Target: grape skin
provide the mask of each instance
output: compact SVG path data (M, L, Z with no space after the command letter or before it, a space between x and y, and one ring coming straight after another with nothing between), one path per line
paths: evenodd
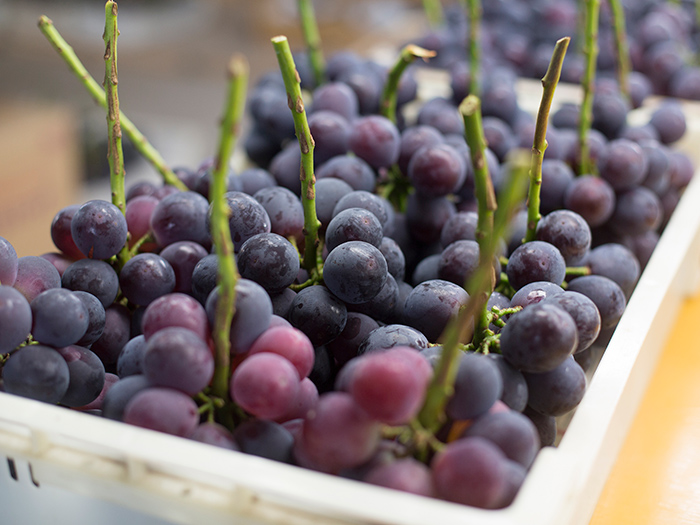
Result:
M32 326L32 311L29 303L21 293L10 286L0 285L0 354L8 353L13 350L23 342L29 336Z
M12 354L3 367L3 381L5 392L52 404L58 403L67 392L70 381L70 374L68 365L62 356L54 349L47 346L37 344L23 347Z

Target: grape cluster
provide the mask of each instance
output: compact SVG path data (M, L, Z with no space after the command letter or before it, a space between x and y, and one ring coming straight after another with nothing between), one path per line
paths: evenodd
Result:
M225 448L395 489L489 509L510 505L541 447L555 444L558 418L576 408L585 393L590 351L603 345L616 326L660 235L694 170L688 158L671 147L685 132L685 117L672 102L658 109L644 126L628 126L628 104L607 106L602 94L621 97L614 84L601 80L590 143L594 172L578 174L581 160L576 132L578 108L564 105L552 115L542 172L540 219L532 241L522 242L529 227L525 202L515 211L505 236L497 240L495 257L482 257L476 170L457 103L467 94L465 70L453 67L452 97L420 101L411 69L399 85L397 121L378 113L388 70L350 53L339 53L328 60L327 83L316 87L300 61L301 84L309 91L309 125L315 141L315 185L312 190L322 246L315 269L303 264L308 232L299 176L301 157L281 75L267 74L255 85L248 107L253 126L243 145L255 167L228 174L224 199L238 275L230 329L230 370L223 379L231 399L218 396L213 386L218 381L214 326L222 297L209 197L214 164L209 158L196 167L174 170L188 191L146 182L133 185L126 194L125 214L113 203L97 200L59 210L50 228L57 252L18 258L11 244L0 236L0 370L2 391ZM518 106L512 69L488 68L483 91L483 129L488 144L483 160L497 196L508 183L512 168L509 151L533 145L534 120ZM473 301L467 284L485 264L497 281L486 306L487 323L468 319L464 331L481 330L473 341L458 345L453 377L434 429L424 413L452 351L445 338L451 322ZM505 38L504 26L494 26L490 44L526 70L535 68L517 48L534 38L518 31ZM486 9L487 21L501 10L525 16L520 2L497 2ZM567 3L544 5L545 16L569 22ZM439 62L448 62L451 49L438 33L429 37L440 49ZM454 39L464 20L452 17L447 35ZM402 111L411 102L418 111Z

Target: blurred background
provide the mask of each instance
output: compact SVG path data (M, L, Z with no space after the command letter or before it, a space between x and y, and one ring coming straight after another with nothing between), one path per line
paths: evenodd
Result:
M104 4L103 0L0 0L0 234L14 244L19 255L36 255L55 250L49 236L50 221L61 207L94 198L109 199L105 116L36 26L40 15L48 16L93 76L100 84L104 76L103 52ZM119 93L121 108L162 154L171 167L183 166L194 167L216 151L219 121L224 103L226 63L233 53L244 53L251 65L250 88L262 74L278 66L269 38L279 34L287 35L293 50L304 49L295 0L122 0L118 2L120 37L118 41ZM398 46L409 36L417 35L428 27L418 1L408 0L327 0L314 2L325 55L345 48L378 58L395 56ZM124 141L127 184L144 179L158 179L158 174L136 155L129 143Z

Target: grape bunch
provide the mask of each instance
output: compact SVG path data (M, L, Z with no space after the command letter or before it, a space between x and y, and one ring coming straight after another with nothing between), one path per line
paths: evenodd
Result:
M213 158L173 170L179 185L140 182L124 192L124 207L99 199L59 210L49 228L57 252L19 258L11 244L0 236L0 367L2 391L220 447L399 490L488 509L504 508L513 501L541 447L555 445L562 417L576 408L586 391L594 349L602 350L620 320L644 267L694 170L689 158L671 147L685 132L684 114L671 102L655 111L645 126L628 126L628 108L601 111L588 138L593 169L583 173L577 128L578 109L563 105L552 114L544 155L538 212L544 214L532 225L529 202L508 203L509 196L519 191L514 150L532 145L536 122L518 104L512 71L497 67L486 74L481 110L486 148L476 145L463 106L466 87L453 77L452 98L418 99L416 80L410 73L398 82L396 113L386 112L384 89L394 72L349 53L339 53L327 61L327 82L317 85L300 60L300 82L309 92L294 105L286 75L272 72L257 82L247 104L253 127L243 144L252 165L235 170ZM498 205L489 236L484 234L484 188L491 188ZM306 102L313 147L293 141ZM488 289L482 288L482 275L490 276ZM304 169L311 155L313 173Z

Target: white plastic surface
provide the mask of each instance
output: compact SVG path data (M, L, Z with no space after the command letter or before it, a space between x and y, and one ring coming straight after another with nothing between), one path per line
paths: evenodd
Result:
M687 189L631 299L584 398L558 447L541 450L514 504L504 510L486 511L396 492L224 450L0 393L0 523L11 525L49 523L61 525L113 524L158 525L170 523L198 525L267 524L369 524L406 525L446 524L493 525L581 525L587 523L627 431L682 300L696 291L700 268L700 173ZM17 480L12 477L6 458L13 458Z

